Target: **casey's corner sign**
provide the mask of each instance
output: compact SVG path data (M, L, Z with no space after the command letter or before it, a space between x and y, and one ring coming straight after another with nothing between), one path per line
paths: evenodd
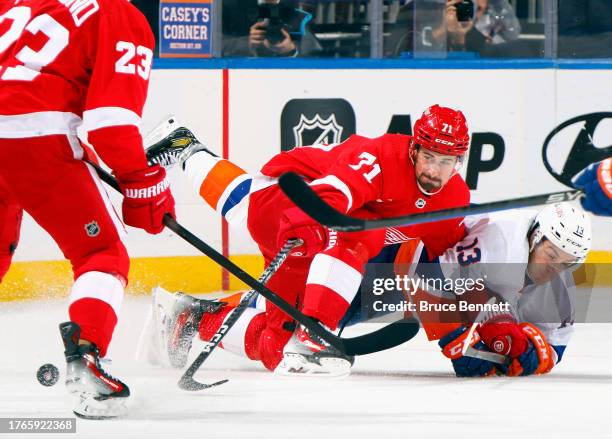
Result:
M212 55L212 0L161 0L160 4L159 45L160 57L173 58L206 58Z

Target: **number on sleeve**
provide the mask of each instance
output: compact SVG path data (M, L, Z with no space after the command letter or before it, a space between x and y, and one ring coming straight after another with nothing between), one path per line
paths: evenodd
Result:
M373 180L381 171L380 164L375 164L377 157L367 152L363 152L358 156L361 160L355 165L350 165L348 166L354 170L359 170L363 166L371 166L372 168L369 172L365 172L362 174L366 180L371 184Z
M143 79L148 80L150 74L152 63L153 54L152 50L144 46L137 46L133 43L124 41L118 41L116 47L117 51L124 54L117 60L115 67L116 73L133 74L138 73ZM137 66L133 61L137 54L140 58Z

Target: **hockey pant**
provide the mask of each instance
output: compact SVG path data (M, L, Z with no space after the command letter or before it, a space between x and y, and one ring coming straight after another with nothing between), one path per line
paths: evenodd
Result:
M76 136L53 135L35 138L0 139L0 185L3 199L0 205L0 237L2 268L6 271L10 262L10 251L16 245L19 231L21 209L25 210L40 226L50 234L72 266L74 278L69 300L69 318L81 327L81 338L96 344L104 357L111 339L123 299L129 268L129 259L121 238L126 230L116 214L94 169L82 160L84 152Z

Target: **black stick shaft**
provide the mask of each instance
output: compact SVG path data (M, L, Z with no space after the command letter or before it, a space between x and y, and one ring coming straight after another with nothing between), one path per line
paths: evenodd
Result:
M187 390L200 390L204 385L194 380L193 376L214 350L248 307L258 294L257 290L251 288L244 296L238 305L226 318L221 326L206 344L202 351L185 372L178 382L178 386L182 389ZM258 280L260 283L267 283L274 273L278 270L294 247L301 243L297 240L291 240L286 243L264 271Z
M504 210L575 200L583 193L579 189L504 200L476 205L408 215L396 217L368 220L352 217L338 211L321 199L303 179L296 174L289 172L280 177L279 186L292 201L306 213L321 224L338 231L359 231L377 229L398 226L405 226L438 221L472 215L488 213Z

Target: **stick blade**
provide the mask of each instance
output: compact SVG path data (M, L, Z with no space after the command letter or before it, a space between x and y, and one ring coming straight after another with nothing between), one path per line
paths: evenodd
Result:
M201 383L197 381L191 376L187 376L183 375L177 384L180 389L187 391L198 391L202 390L221 385L229 381L228 379L221 380L210 384Z
M420 325L416 319L410 318L394 322L377 331L353 338L344 339L347 355L364 355L389 349L404 343L410 340L418 333Z
M297 206L314 219L321 224L338 231L355 231L364 230L364 221L360 219L348 216L341 213L323 201L300 176L292 172L288 172L280 176L279 181L279 186L283 191Z

